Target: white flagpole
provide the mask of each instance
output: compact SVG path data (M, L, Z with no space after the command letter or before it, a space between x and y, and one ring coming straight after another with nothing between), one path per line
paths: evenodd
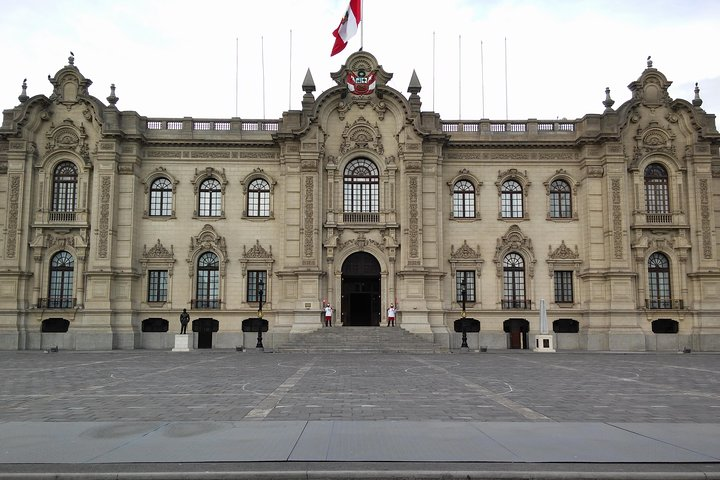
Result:
M461 68L462 58L461 48L462 44L461 39L461 35L459 35L458 52L458 71L459 93L459 120L463 119L462 118L462 72Z
M361 0L360 3L360 21L361 41L361 45L360 49L362 52L364 45L364 30L365 16L363 0Z
M507 70L507 39L505 36L505 90L506 116L506 120L508 120L509 119L508 114L508 91Z
M238 115L238 93L239 89L238 84L239 60L239 54L238 39L236 36L236 61L235 84L235 117L239 116Z
M291 108L292 100L292 30L291 28L289 39L289 91L288 106L288 110L292 109Z
M263 116L263 120L266 119L265 102L265 75L264 52L264 38L265 37L261 36L261 55L262 77L262 102Z
M432 110L435 111L435 87L436 67L435 69L436 51L435 45L436 35L433 31L433 41L432 56L433 54L432 61L432 73L433 71L432 80Z
M484 85L484 68L483 45L483 41L481 41L481 46L480 50L481 58L481 90L482 112L482 118L485 118L485 108Z

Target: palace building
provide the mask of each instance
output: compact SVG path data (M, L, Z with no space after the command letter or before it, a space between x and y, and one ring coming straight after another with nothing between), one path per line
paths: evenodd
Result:
M537 334L550 334L557 350L630 351L720 350L720 158L715 116L704 111L697 87L692 101L669 98L670 82L651 62L630 85L631 99L615 108L608 89L602 112L574 120L454 121L422 108L420 81L414 73L405 94L391 85L392 77L368 51L352 53L332 77L338 85L318 94L309 70L302 84L302 109L286 111L278 120L151 118L119 109L114 85L105 101L90 94L91 81L80 72L73 58L50 79L46 94L28 96L24 83L18 106L3 111L0 145L0 349L171 349L182 309L189 311L195 348L232 348L254 342L254 335L243 331L243 320L259 315L269 323L264 346L278 348L298 335L321 329L324 303L333 305L335 327L385 325L385 311L392 302L398 305L397 326L445 348L460 348L455 321L465 315L480 322L480 332L469 334L470 348L510 349L532 348ZM539 318L547 316L548 333L543 331Z

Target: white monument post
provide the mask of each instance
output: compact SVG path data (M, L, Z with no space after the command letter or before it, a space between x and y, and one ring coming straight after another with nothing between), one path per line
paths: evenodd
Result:
M549 333L546 306L545 300L541 298L540 303L539 317L540 329L540 334L535 336L535 346L533 351L538 352L555 352L553 344L553 335Z

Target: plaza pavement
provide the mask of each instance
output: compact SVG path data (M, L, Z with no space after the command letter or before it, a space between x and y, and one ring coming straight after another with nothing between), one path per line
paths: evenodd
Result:
M508 351L422 355L290 354L207 350L190 352L136 351L42 353L38 351L0 352L0 479L71 478L93 479L348 478L489 478L720 479L720 355L696 353L540 353Z

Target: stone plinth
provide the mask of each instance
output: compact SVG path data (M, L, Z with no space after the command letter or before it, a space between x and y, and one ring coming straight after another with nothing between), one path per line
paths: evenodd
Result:
M188 352L193 349L192 338L189 334L175 334L175 344L172 350L174 352Z
M553 335L547 335L541 334L535 336L535 345L532 351L539 352L555 352L553 341Z

